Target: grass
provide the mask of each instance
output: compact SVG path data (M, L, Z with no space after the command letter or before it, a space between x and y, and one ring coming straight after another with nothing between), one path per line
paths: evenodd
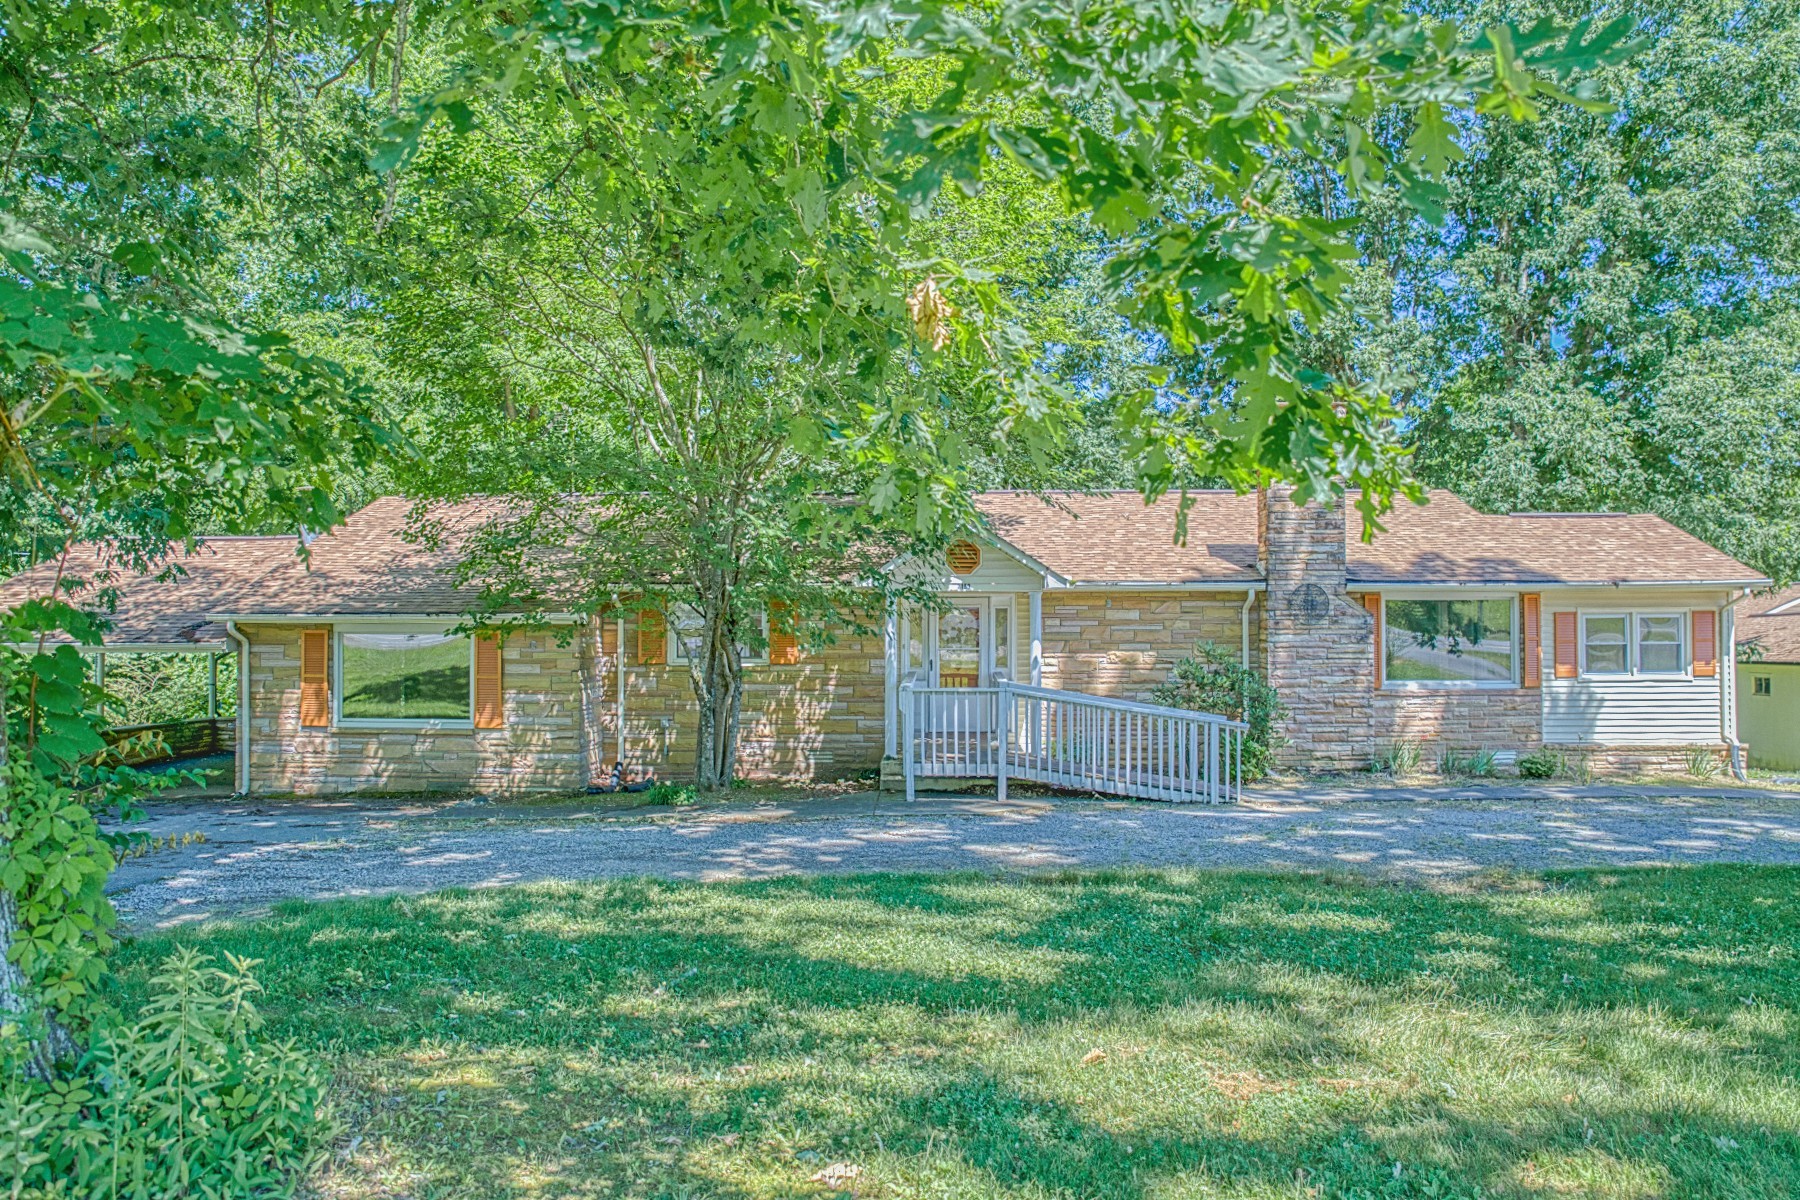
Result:
M788 1197L831 1194L826 1179L860 1196L1168 1200L1179 1197L1791 1197L1800 1190L1800 870L1732 867L1492 877L1456 890L1428 890L1356 878L1140 871L1043 877L869 876L714 885L635 881L528 887L284 908L260 923L202 927L131 943L120 956L126 1003L175 940L259 957L273 1030L325 1048L337 1069L344 1138L310 1186L326 1197Z

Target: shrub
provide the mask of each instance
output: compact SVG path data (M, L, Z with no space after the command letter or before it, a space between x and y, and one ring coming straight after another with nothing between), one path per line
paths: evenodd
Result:
M644 793L644 804L655 806L670 806L694 802L698 794L692 785L671 783L665 781L656 783Z
M1549 779L1563 774L1567 770L1565 759L1560 753L1547 749L1540 750L1521 756L1517 761L1517 768L1519 776L1526 779Z
M262 1021L250 998L259 988L250 972L255 963L229 956L226 970L212 965L212 959L186 947L166 959L150 983L151 995L135 1024L96 1025L89 1050L72 1073L48 1083L15 1083L0 1098L0 1168L14 1180L13 1196L37 1200L111 1197L248 1197L286 1194L323 1145L324 1126L318 1112L325 1084L317 1067L290 1043L269 1044L256 1036Z
M1419 742L1403 740L1375 750L1371 766L1373 772L1387 774L1394 777L1403 777L1416 773L1422 760L1422 750Z
M1193 656L1179 660L1167 681L1156 686L1150 693L1150 702L1171 707L1206 712L1245 722L1248 726L1243 749L1243 774L1246 779L1260 778L1267 774L1275 751L1282 743L1274 725L1286 712L1276 691L1256 669L1243 666L1235 653L1210 642L1197 643Z

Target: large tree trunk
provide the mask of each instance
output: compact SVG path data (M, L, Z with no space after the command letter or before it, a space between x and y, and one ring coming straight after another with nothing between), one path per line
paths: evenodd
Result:
M19 1026L29 1039L23 1069L29 1078L49 1080L56 1061L76 1055L79 1049L72 1036L51 1011L39 1004L30 981L12 959L10 951L20 932L17 899L10 890L0 885L0 1017ZM9 680L0 672L0 812L9 812L14 801L7 726L6 691ZM10 854L10 845L0 842L0 854Z
M701 611L702 623L701 643L698 654L690 657L690 676L699 710L695 780L697 789L706 792L730 787L735 777L736 745L741 711L742 665L738 655L736 630L729 597L722 583L708 589Z

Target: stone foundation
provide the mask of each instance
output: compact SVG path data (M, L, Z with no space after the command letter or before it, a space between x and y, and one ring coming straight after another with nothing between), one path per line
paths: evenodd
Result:
M1689 757L1697 749L1706 751L1718 760L1721 774L1728 774L1730 769L1730 748L1722 742L1701 745L1633 746L1553 745L1546 748L1564 755L1572 765L1584 758L1591 771L1598 775L1687 775L1689 768Z

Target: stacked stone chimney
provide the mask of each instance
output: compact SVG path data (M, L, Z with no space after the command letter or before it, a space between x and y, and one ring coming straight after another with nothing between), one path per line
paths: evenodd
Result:
M1267 584L1264 618L1266 674L1289 712L1281 730L1287 741L1277 759L1284 765L1308 771L1360 769L1369 763L1375 690L1374 623L1369 613L1346 593L1346 528L1343 508L1314 501L1303 506L1293 503L1291 486L1277 484L1258 492L1258 556Z

